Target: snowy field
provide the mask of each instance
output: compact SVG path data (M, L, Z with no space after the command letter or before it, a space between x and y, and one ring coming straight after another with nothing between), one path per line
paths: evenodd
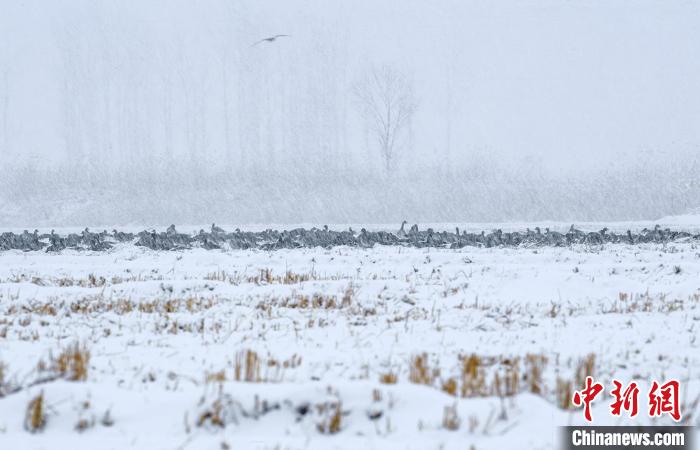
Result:
M641 383L676 378L681 381L681 408L684 424L699 424L700 360L697 338L700 321L700 248L694 243L598 246L594 247L442 250L391 247L264 251L208 251L158 252L126 245L101 253L66 251L59 254L0 252L0 448L272 449L303 448L449 449L556 448L559 425L583 423L582 411L570 407L570 394L589 373L608 388L611 378ZM642 394L640 415L633 420L610 416L608 398L594 402L594 424L650 424ZM653 423L672 423L666 416Z

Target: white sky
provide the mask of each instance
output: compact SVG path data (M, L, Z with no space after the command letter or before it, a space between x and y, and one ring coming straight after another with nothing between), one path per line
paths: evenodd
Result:
M193 64L209 65L228 30L232 45L243 53L243 62L256 50L255 58L265 59L263 69L289 73L297 86L318 75L317 56L323 51L336 51L335 60L346 77L340 86L347 89L369 64L390 62L412 78L420 105L413 127L415 157L421 161L443 156L449 121L452 158L467 158L475 148L507 155L525 155L563 164L613 160L645 150L669 153L700 144L700 3L696 1L581 1L577 0L479 1L366 0L349 2L313 0L301 1L144 1L31 0L3 2L0 18L0 66L9 69L9 153L12 158L53 155L60 158L69 153L62 138L65 126L61 89L65 74L59 46L66 33L78 33L88 42L99 40L97 30L118 31L110 42L120 42L126 54L136 55L145 47L151 56L162 48L175 49L182 40L204 58ZM349 116L345 132L350 134L345 151L362 153L362 139L352 119L352 102L343 105ZM276 43L277 48L248 47L255 40L276 33L292 34L290 39ZM221 89L215 83L201 92L212 104L219 98ZM208 143L213 149L221 142L222 131L212 124ZM125 70L115 62L113 71Z

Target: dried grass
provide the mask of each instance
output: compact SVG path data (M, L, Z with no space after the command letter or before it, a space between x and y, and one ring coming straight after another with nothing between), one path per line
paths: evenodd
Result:
M543 355L531 354L527 354L525 358L525 364L526 368L525 375L525 381L527 384L528 391L534 394L540 395L544 394L544 385L542 375L548 359Z
M282 381L285 371L289 369L294 369L298 367L302 364L302 357L294 354L288 359L284 360L277 359L273 357L263 358L256 352L251 350L246 350L237 353L234 359L234 380L254 383L265 382L277 382Z
M44 398L43 391L38 396L34 397L29 403L26 410L24 424L25 429L31 433L36 433L41 431L45 428L47 421L46 412L45 414Z
M458 388L458 384L456 380L454 378L450 378L448 379L442 383L442 391L446 392L449 395L453 396L453 397L457 395Z
M207 273L203 279L210 281L226 282L234 285L238 285L244 283L252 283L258 285L281 284L288 285L300 283L319 279L314 272L304 273L296 273L291 271L287 271L281 275L275 275L272 270L273 269L266 268L260 269L257 274L252 276L243 274L237 272L230 274L223 270Z
M485 378L485 371L482 363L482 359L478 355L472 354L468 357L460 356L461 364L461 397L469 397L482 396L486 395L487 389Z
M217 398L212 404L209 408L205 409L198 417L196 423L197 427L201 427L209 425L219 428L224 428L226 424L224 418L223 411L224 407L221 398Z
M442 426L445 429L451 431L455 431L459 430L461 423L461 419L458 413L456 404L449 406L445 406L443 413Z
M260 372L261 364L260 359L257 353L251 350L247 350L243 352L239 352L236 356L234 366L234 378L236 381L255 382L259 382L263 381L260 376Z
M396 384L398 380L398 375L390 371L386 373L380 374L379 381L380 383L385 384Z
M581 389L584 387L586 378L590 376L593 377L595 372L596 358L595 354L590 354L578 361L575 371L573 380L570 380L558 377L556 387L556 396L555 400L558 407L562 409L567 410L574 408L572 401L573 392L577 389Z
M87 379L90 357L90 353L86 346L74 343L61 351L57 357L50 356L50 370L60 377L70 381L84 381Z
M411 359L409 369L409 380L414 384L433 385L434 381L439 375L439 369L431 369L428 364L428 357L426 353L422 353L424 354L416 355Z
M226 377L225 370L221 370L219 371L205 374L205 383L221 383L226 381Z
M339 433L342 429L342 419L343 415L342 410L342 402L338 401L339 402L327 403L323 403L316 405L319 414L322 418L316 425L319 432L323 434L327 434L331 435Z
M559 378L557 379L556 394L556 402L557 406L561 409L568 410L573 408L572 400L573 390L573 384L571 380L566 380Z

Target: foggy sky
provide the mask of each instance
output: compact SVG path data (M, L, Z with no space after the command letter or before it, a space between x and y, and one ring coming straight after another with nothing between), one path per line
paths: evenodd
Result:
M3 1L0 19L0 167L7 171L26 164L42 168L84 164L99 167L178 164L227 165L250 173L263 167L277 173L292 164L315 168L338 167L380 175L381 161L359 111L353 88L372 67L388 64L411 82L418 106L399 154L400 171L426 167L468 168L481 154L500 162L528 161L528 167L550 172L587 170L598 171L635 160L641 155L665 168L669 159L696 155L700 146L700 3L688 1L471 1L365 0L349 2L314 0L296 1L74 0ZM292 35L272 43L251 44L275 33Z

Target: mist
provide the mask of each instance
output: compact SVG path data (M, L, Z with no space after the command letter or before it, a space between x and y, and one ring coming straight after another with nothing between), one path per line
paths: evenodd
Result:
M48 226L195 223L368 223L559 220L637 220L684 213L700 207L700 39L700 3L683 1L465 1L199 1L29 1L4 3L0 15L0 226Z

